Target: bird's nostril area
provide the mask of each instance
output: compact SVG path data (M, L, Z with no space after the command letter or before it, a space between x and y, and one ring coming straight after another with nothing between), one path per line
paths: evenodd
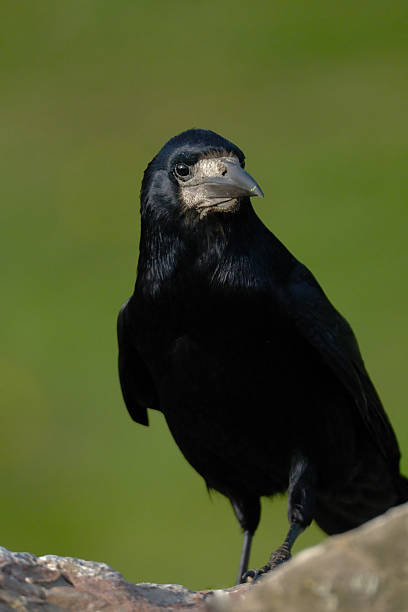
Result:
M217 172L219 176L224 176L227 174L228 170L227 164L220 160L219 160L217 164Z

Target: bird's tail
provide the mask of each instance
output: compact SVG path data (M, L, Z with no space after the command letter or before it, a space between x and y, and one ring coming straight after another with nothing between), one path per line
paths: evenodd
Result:
M354 528L382 514L392 507L408 502L408 479L404 476L397 474L396 480L390 478L389 473L383 471L380 478L374 478L377 472L361 474L365 477L358 478L346 488L336 494L329 495L325 494L317 496L315 514L315 519L318 525L327 533L331 535L343 532Z
M398 503L401 504L408 502L408 478L402 475L401 474L397 485L400 498Z
M371 500L367 504L367 501L357 497L353 499L348 497L342 498L338 498L332 499L319 499L316 504L315 513L315 520L319 527L329 535L335 535L358 527L364 523L380 515L391 507L398 504L397 497L390 504L390 501L379 503L379 500Z

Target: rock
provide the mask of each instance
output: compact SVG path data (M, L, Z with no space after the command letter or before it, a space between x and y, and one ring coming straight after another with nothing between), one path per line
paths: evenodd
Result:
M224 592L216 592L212 599L212 612L403 612L408 610L408 503L390 511L359 528L338 536L328 538L324 543L295 555L294 559L266 576L250 589L240 592L238 598L232 603Z
M51 555L40 557L27 553L13 553L0 546L0 612L8 610L52 612L77 611L131 612L136 611L147 612L158 611L162 612L184 610L206 610L205 600L209 592L205 591L196 593L178 585L161 585L149 583L133 584L126 581L120 573L115 571L106 564L72 558L68 558Z
M254 585L242 585L225 590L193 592L180 585L160 585L151 583L131 584L106 564L50 555L40 557L27 553L14 553L0 547L0 612L15 610L35 612L91 611L116 612L166 612L183 610L226 612L403 612L408 609L408 504L391 511L356 530L328 539L324 543L296 555L292 561L280 567Z

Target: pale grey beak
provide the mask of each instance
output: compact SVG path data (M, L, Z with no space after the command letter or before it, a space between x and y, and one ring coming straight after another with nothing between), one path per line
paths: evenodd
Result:
M222 176L208 178L205 182L205 193L208 198L234 198L246 196L248 197L259 196L263 199L264 195L260 187L256 182L239 164L227 161L223 161L227 172Z

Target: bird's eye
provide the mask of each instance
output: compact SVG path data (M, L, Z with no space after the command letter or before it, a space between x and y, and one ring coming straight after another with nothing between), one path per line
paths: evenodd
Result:
M175 172L176 176L177 176L184 179L190 175L190 168L187 164L183 163L178 163L175 167Z

